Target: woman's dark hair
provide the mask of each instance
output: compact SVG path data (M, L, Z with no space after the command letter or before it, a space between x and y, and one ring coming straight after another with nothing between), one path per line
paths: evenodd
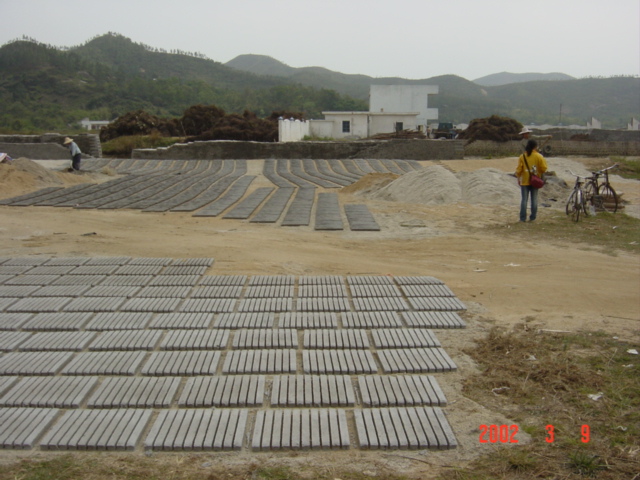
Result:
M529 139L527 143L525 149L527 153L528 156L530 156L533 150L538 147L538 143L536 140L532 139Z

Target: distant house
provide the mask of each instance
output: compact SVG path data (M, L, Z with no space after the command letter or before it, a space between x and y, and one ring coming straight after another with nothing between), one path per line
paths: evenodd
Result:
M84 118L79 122L82 127L83 128L90 131L93 130L99 130L104 126L105 126L109 125L110 121L102 120L91 120L88 118Z
M421 130L425 130L430 121L438 121L438 108L429 108L428 103L428 97L439 93L439 87L436 85L370 85L370 99L369 112L418 112L416 121Z
M640 130L640 123L636 118L632 118L630 123L627 125L627 129L636 131Z
M280 142L298 141L307 136L322 138L345 139L359 139L366 138L379 134L398 132L404 130L420 130L425 131L429 120L438 120L438 109L428 107L428 95L438 94L438 86L428 85L370 85L370 106L369 111L323 112L324 120L312 120L298 124L292 123L288 120L280 120Z

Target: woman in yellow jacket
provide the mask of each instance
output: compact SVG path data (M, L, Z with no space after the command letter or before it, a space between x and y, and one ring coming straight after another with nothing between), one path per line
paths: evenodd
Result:
M531 139L527 143L524 153L520 156L515 175L521 188L520 222L525 222L526 220L528 197L531 196L531 212L529 220L534 221L537 215L538 199L538 189L535 189L530 186L530 172L542 178L543 174L547 171L547 165L545 159L537 150L538 144L536 140ZM525 164L525 159L529 167Z

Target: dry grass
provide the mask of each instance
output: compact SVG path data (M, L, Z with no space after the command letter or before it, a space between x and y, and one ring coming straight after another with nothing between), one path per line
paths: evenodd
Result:
M603 479L633 479L640 471L640 384L638 357L626 352L631 346L603 334L587 333L574 335L541 333L533 326L521 325L511 332L494 329L468 353L482 366L484 372L467 380L464 387L465 395L514 419L534 439L529 445L498 445L492 453L478 459L469 467L452 471L441 478L449 480L562 478L566 479L591 477ZM554 441L548 444L547 424L554 427ZM593 400L587 395L603 393L599 400ZM589 427L588 443L585 435L584 424Z
M624 251L632 253L640 253L640 220L621 213L612 214L604 212L582 219L578 222L574 222L562 212L554 212L549 216L541 217L535 222L517 222L509 224L489 227L489 229L497 231L502 236L514 235L532 240L536 240L565 245L582 245L586 248L593 248L598 249L608 254L614 255L619 251Z

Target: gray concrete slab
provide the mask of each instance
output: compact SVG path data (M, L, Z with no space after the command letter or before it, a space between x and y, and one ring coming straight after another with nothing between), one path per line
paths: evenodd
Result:
M366 409L354 409L359 444L361 448L368 449L449 449L457 447L457 442L443 411L438 407L396 407L392 408Z
M345 312L350 310L350 305L347 298L334 297L314 298L303 297L296 300L296 310L303 312Z
M100 312L95 315L85 327L88 330L95 330L99 331L110 330L132 330L145 329L149 323L153 315L151 312Z
M9 352L17 349L19 345L23 343L31 337L31 333L25 332L9 331L7 332L3 332L0 336L0 352Z
M466 305L455 297L435 297L409 297L408 299L413 309L421 311L459 311L466 310Z
M92 408L169 408L172 404L181 382L181 377L109 377L104 379L100 385L87 401L87 407Z
M188 330L172 330L166 333L160 346L160 350L221 350L226 348L229 342L230 333L229 330L214 330L190 329Z
M58 414L59 409L37 408L0 408L0 425L2 425L2 429L0 429L0 448L23 449L30 449L34 447L36 439L40 437L44 431L48 429Z
M0 331L14 331L20 329L28 320L34 316L33 314L29 313L0 313Z
M196 286L191 292L191 298L230 298L239 299L242 293L243 287L241 286Z
M341 314L341 317L343 328L402 328L403 325L398 313L391 311L375 311L373 312L346 312Z
M61 298L60 301L67 300L63 308L65 312L115 312L128 301L126 297L81 297L70 300ZM50 299L54 301L59 299Z
M377 349L377 355L385 373L426 373L452 371L457 370L457 366L445 351L439 347L432 348L396 349L395 350L383 349Z
M208 407L249 407L262 406L264 401L266 377L262 375L226 375L222 376L193 377L188 379L178 401L178 406L191 408Z
M396 312L409 310L409 306L403 298L395 297L353 297L352 300L355 310L360 311L389 311Z
M248 277L244 275L207 275L202 277L199 283L200 286L244 286L246 282Z
M214 314L210 313L194 313L178 312L176 313L160 313L154 316L148 328L157 329L205 329L210 327L214 317Z
M435 285L402 285L401 289L404 295L408 297L455 297L455 295L451 289L443 284L437 284Z
M240 312L287 312L293 310L293 298L250 298L248 299L241 299L238 311Z
M348 204L344 206L345 213L349 226L352 231L380 231L381 228L366 205L362 204Z
M88 410L73 410L65 412L63 416L49 431L39 443L42 450L134 450L145 428L149 422L153 412L149 410L137 409L121 409L99 410L92 409Z
M144 442L145 449L152 450L189 450L199 451L238 450L242 449L248 414L246 409L195 409L191 410L163 410L158 416Z
M315 284L305 285L301 284L298 291L298 297L301 298L344 298L348 297L346 286L343 284Z
M402 297L402 293L398 287L394 285L366 285L354 284L350 286L351 293L353 297Z
M446 398L435 378L430 375L399 375L395 376L383 375L378 376L369 375L357 377L357 382L363 407L400 406L418 406L422 405L433 406L445 406L447 402Z
M69 408L79 408L98 383L98 377L39 377L24 377L14 386L0 398L0 406L7 407L46 407Z
M338 328L338 322L336 313L325 312L321 313L301 312L288 312L280 314L278 325L279 328L308 329L327 328Z
M32 297L78 297L84 295L92 287L88 285L49 285L38 289L31 294Z
M68 312L60 312L58 313L40 313L32 316L22 325L22 329L28 331L78 331L82 329L86 326L93 314L89 312L78 313Z
M295 373L297 368L296 350L288 349L273 349L269 350L237 350L227 352L222 371L226 374L253 373Z
M440 280L434 277L430 276L395 276L393 278L396 283L401 286L408 285L443 285L444 283Z
M324 350L302 350L302 364L303 372L309 374L353 374L374 373L378 371L375 361L371 352L367 350L347 350L328 349Z
M371 331L374 345L378 348L403 348L426 347L439 347L441 345L434 333L426 329L419 329L411 328L403 329L396 328L392 329L375 329Z
M337 194L333 193L319 193L316 210L314 229L317 230L343 230L344 228Z
M236 299L228 298L194 298L185 300L179 308L179 312L190 312L213 313L228 313L233 312L238 302Z
M270 312L260 312L258 313L232 313L222 314L217 317L214 323L215 328L237 329L244 328L271 328L274 326L275 318L275 314Z
M298 348L298 340L297 331L292 329L253 329L251 330L239 330L234 333L233 344L233 349L256 349L279 348Z
M130 376L135 375L145 358L146 353L141 351L105 351L103 352L81 352L76 354L61 372L64 375L119 375Z
M402 317L409 327L426 328L465 328L466 324L456 312L402 312Z
M182 298L130 298L120 305L119 310L126 312L147 312L170 313L176 311L178 307L182 302Z
M294 294L294 285L272 285L270 286L249 286L246 290L244 298L268 298L281 297L293 298Z
M343 329L339 330L329 330L323 329L321 330L304 330L304 336L303 345L305 349L323 349L327 348L336 349L368 349L370 346L366 332L363 330Z
M30 297L26 298L18 299L18 301L12 303L4 309L8 312L36 313L47 312L57 312L67 305L72 303L73 299L69 297L56 297L52 298L38 297Z
M163 334L161 331L153 330L113 330L109 331L101 332L97 338L92 338L92 342L88 347L90 351L144 350L152 350L156 348ZM81 333L91 333L95 336L97 334L90 332L78 332Z
M19 346L19 350L24 351L83 351L93 341L97 334L93 332L65 331L54 331L41 333L29 334L29 338Z
M347 427L346 412L342 409L292 409L288 410L279 410L257 411L252 440L252 447L253 451L264 450L268 451L286 449L346 449L350 447L350 441Z
M201 375L214 375L217 371L221 356L220 351L172 351L152 352L142 368L141 372L143 375L162 376L173 376L182 375L186 376Z
M71 360L73 356L72 352L11 352L0 357L0 375L54 375L60 372L61 368Z
M271 388L271 405L283 407L346 407L353 406L355 402L355 395L350 375L278 375L273 377Z

